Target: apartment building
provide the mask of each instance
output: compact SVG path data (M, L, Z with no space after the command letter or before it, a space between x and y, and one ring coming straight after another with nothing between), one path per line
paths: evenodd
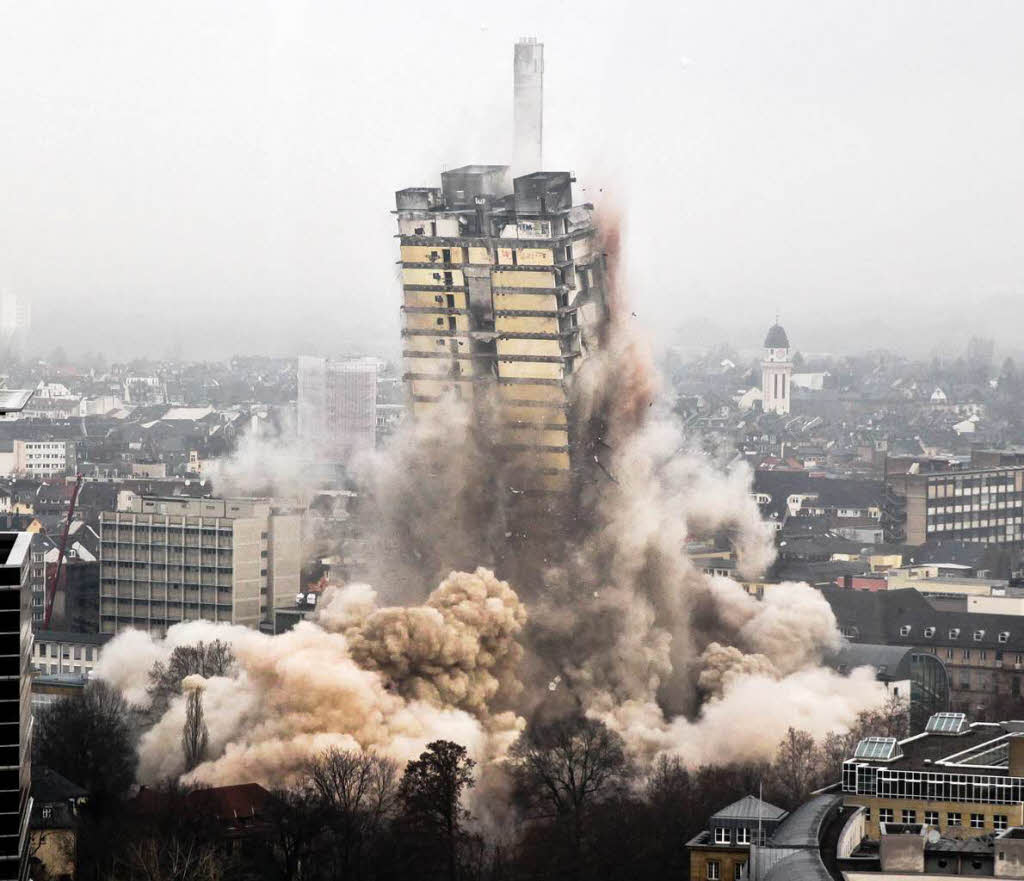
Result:
M177 622L199 619L232 623L257 628L261 620L273 618L273 609L291 604L299 588L301 557L301 515L293 509L279 508L267 499L228 498L140 497L125 493L125 509L100 514L100 631L106 634L133 627L160 634Z
M6 448L0 447L0 474L47 478L73 473L76 467L76 448L74 442L58 440L14 440L6 442Z
M28 875L28 823L31 812L31 689L30 658L32 650L31 615L29 581L31 535L23 532L2 532L0 536L0 668L0 748L0 881L23 881Z
M1020 542L1024 533L1024 464L973 469L968 470L888 475L885 514L887 540L916 545L935 540L964 541L994 544L1012 544Z

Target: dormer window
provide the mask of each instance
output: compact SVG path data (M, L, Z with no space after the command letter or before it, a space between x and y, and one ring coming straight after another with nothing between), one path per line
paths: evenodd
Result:
M998 642L1002 644L1008 643L1010 632L1008 631L1003 631L998 634Z
M924 628L923 634L927 638L933 638L935 633L935 626L928 626Z
M730 830L725 827L716 827L714 831L715 833L715 844L731 844Z
M979 642L984 638L985 634L985 630L981 629L974 631L973 636L974 641Z
M948 632L948 639L955 640L959 638L960 628L950 628Z
M912 629L910 625L902 625L899 632L901 637L906 637L910 635Z

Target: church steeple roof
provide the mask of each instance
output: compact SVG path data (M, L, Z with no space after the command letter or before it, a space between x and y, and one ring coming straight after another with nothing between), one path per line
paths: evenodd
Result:
M769 330L765 339L764 347L773 349L784 348L789 348L789 343L787 335L784 329L780 324L776 323Z

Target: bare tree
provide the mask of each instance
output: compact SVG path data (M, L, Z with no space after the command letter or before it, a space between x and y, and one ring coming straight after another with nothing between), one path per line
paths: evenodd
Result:
M822 761L821 754L815 743L813 736L808 733L790 727L781 743L771 770L772 788L787 807L792 808L804 801L816 785L821 773Z
M360 877L370 851L379 842L388 821L394 813L398 794L398 767L392 760L361 752L340 750L335 748L327 751L310 763L308 770L312 790L326 826L331 830L337 851L337 877L343 879Z
M33 742L33 763L51 768L90 791L90 801L94 806L122 795L132 783L137 760L128 725L129 708L121 694L102 680L91 680L80 697L65 697L40 709L36 715Z
M191 771L201 763L205 758L208 745L208 730L205 722L202 698L202 689L195 688L190 691L187 699L186 718L182 734L182 745L184 754L186 771Z
M869 736L878 736L893 737L900 739L908 737L910 723L909 704L907 700L896 695L890 695L884 704L876 710L862 712L858 717L857 723L853 731L856 736L856 740Z
M229 645L219 640L215 640L209 643L199 642L193 645L177 646L166 663L157 661L149 672L149 693L154 712L161 714L166 708L171 698L182 693L182 680L191 675L199 675L206 678L227 675L233 666L234 657Z
M586 816L593 805L619 788L633 773L626 756L622 738L599 721L578 716L534 726L519 737L510 750L508 766L515 784L516 792L529 817L552 819L566 830L574 872L579 875L584 845Z

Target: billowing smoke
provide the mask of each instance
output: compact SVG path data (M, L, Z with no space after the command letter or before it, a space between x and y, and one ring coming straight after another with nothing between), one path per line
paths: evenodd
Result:
M117 637L104 650L94 674L118 686L135 705L148 705L147 672L154 661L166 661L174 647L219 639L231 645L236 668L229 677L189 677L187 688L202 688L210 757L189 774L187 780L215 784L256 780L273 783L289 779L310 757L330 747L376 750L403 759L416 756L429 741L444 737L465 744L481 762L502 754L523 724L514 712L491 712L493 701L513 701L520 686L513 672L522 650L516 639L525 619L525 610L509 586L481 568L474 573L454 573L418 607L378 608L371 590L358 584L330 592L318 622L301 622L290 632L272 637L244 627L195 622L174 626L163 641L132 630ZM185 769L180 742L187 700L182 694L141 738L139 778L145 783L182 775Z
M405 759L437 736L462 742L481 763L500 757L529 717L581 711L619 731L636 756L676 755L691 763L769 758L791 724L817 736L851 727L859 713L881 703L885 692L866 668L844 678L819 664L840 642L831 608L818 592L803 584L778 584L757 601L732 579L708 576L686 550L701 540L727 538L735 548L740 575L755 577L774 561L773 538L750 495L750 468L709 454L687 437L659 395L657 377L617 283L615 224L607 222L609 263L603 312L584 336L590 354L574 377L571 420L578 471L574 493L537 498L522 490L538 467L528 453L508 455L500 406L483 389L472 405L451 399L406 427L390 446L362 463L363 517L372 525L371 584L340 585L326 593L316 619L277 637L206 622L177 625L162 642L129 631L107 646L95 673L121 687L132 701L146 703L146 670L178 645L217 638L231 643L237 661L233 675L188 684L203 689L210 753L187 779L209 782L283 782L313 754L329 746L356 747ZM141 740L140 778L147 781L184 772L179 739L185 716L185 697L177 699Z

